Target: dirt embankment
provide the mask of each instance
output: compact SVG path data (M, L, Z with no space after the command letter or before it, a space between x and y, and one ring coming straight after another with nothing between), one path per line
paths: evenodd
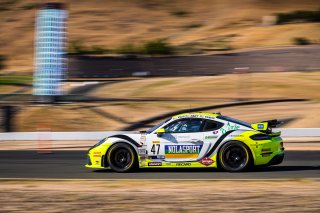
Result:
M85 212L197 212L208 212L212 210L222 212L262 212L266 211L279 212L320 212L320 181L305 180L287 181L272 180L268 181L215 181L211 180L203 181L150 181L146 180L130 181L30 181L2 181L0 183L0 212Z

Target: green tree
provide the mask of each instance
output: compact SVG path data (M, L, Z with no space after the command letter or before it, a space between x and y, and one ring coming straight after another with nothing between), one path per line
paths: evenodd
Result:
M166 55L171 54L174 52L174 48L164 39L158 39L156 40L147 42L144 46L144 51L145 49L146 54L155 55L159 54L160 55Z

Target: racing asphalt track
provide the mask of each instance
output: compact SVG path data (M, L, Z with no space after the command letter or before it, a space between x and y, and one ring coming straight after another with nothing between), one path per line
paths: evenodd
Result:
M320 178L320 151L287 151L285 159L283 163L279 165L266 168L258 168L251 172L233 173L229 173L213 169L141 169L135 173L115 173L110 170L100 170L96 171L87 169L83 166L86 158L86 150L80 151L55 151L50 154L40 154L35 151L0 151L0 180L3 178L31 178L66 179L153 179L278 179L311 178Z

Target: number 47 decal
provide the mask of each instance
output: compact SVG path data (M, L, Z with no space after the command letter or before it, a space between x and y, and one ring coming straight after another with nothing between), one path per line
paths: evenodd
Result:
M159 153L160 148L160 144L153 144L151 150L151 151L153 154L154 155L158 155Z

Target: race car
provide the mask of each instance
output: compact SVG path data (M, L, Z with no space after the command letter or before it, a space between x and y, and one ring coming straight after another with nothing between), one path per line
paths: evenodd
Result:
M145 131L114 135L103 139L88 150L86 167L96 169L110 168L114 171L119 172L128 172L140 168L220 168L229 172L239 172L257 166L266 166L280 164L284 158L284 152L283 141L280 136L281 132L273 132L272 128L276 127L280 122L276 120L265 121L251 124L225 116L220 113L207 113L200 112L196 113L187 113L176 115Z

